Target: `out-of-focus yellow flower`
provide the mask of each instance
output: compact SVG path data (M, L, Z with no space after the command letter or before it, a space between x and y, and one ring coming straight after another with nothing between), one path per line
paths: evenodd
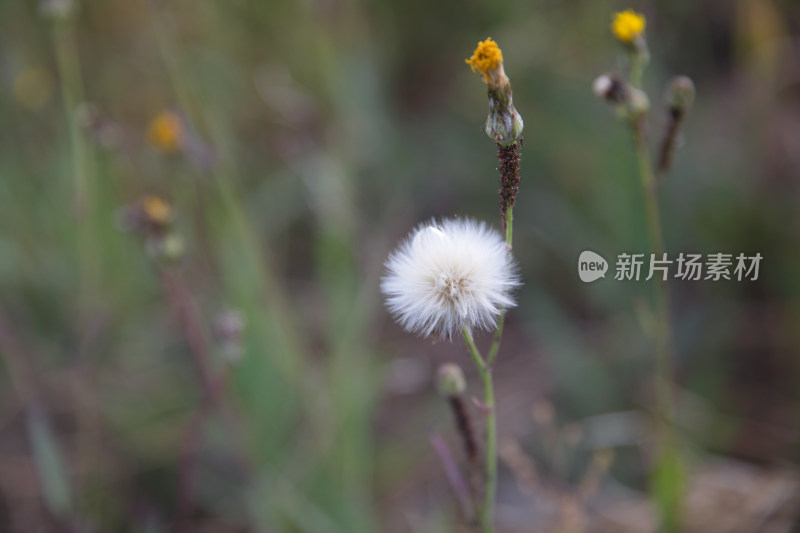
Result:
M53 93L54 85L53 77L46 69L39 67L28 67L21 71L14 80L13 87L13 92L16 102L28 109L34 111L40 109L50 100Z
M182 120L177 113L170 111L164 111L154 118L148 127L147 136L149 142L156 147L165 151L176 151L182 147L184 136Z
M160 226L164 226L170 222L172 217L172 212L170 204L160 196L150 195L144 198L141 204L142 210L150 223Z
M501 50L490 36L484 41L479 42L477 47L470 58L465 60L470 66L473 72L478 72L483 75L484 80L487 84L491 84L505 77L502 69L503 63L503 56ZM502 77L497 75L502 73Z
M646 25L646 20L644 15L637 13L630 9L616 13L611 25L611 29L616 38L623 43L630 43L644 32Z

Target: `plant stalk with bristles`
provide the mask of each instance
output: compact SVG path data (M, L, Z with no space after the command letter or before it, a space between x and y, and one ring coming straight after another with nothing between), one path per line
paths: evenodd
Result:
M511 254L513 233L513 211L519 187L519 151L522 145L523 120L513 105L513 97L510 82L503 68L502 52L492 38L479 43L472 57L466 60L473 70L481 74L488 88L489 110L485 129L488 136L496 143L500 186L499 193L499 202L507 252ZM479 372L484 390L484 403L486 411L485 484L484 499L481 514L481 533L490 533L494 531L495 502L498 482L497 437L497 415L492 370L498 354L504 326L506 309L500 309L498 320L487 355L483 357L475 344L469 329L464 327L462 333L469 352Z

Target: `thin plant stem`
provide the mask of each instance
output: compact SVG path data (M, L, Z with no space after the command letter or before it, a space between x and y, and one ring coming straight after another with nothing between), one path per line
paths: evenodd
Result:
M642 84L643 71L645 66L643 61L638 54L634 54L634 56L631 60L630 77L629 75L630 82L632 86L637 88L641 88Z
M487 410L486 417L486 432L485 463L486 477L484 499L480 517L482 533L491 533L495 530L493 526L494 518L495 497L497 488L497 426L494 391L491 368L486 363L475 344L469 329L465 327L461 331L469 352L479 372L484 388L484 398L483 402Z
M658 162L658 171L662 174L667 172L672 165L675 153L676 143L685 111L679 108L670 108L668 115L668 121L667 128L661 146Z
M486 364L490 367L493 365L498 353L504 325L504 320L506 309L501 309L497 325L486 361ZM506 211L506 244L510 254L512 248L513 234L513 206L507 204Z
M169 266L161 271L161 279L163 288L167 301L173 312L188 345L190 355L201 385L205 402L217 407L223 395L220 389L221 381L213 372L211 355L203 324L198 314L189 288L178 272Z
M506 222L507 220L506 229L506 243L508 248L510 249L512 245L512 237L513 215L513 206L509 205L506 212Z
M498 469L497 450L497 418L491 368L487 368L481 375L484 387L484 403L488 410L486 421L486 483L482 519L482 533L493 533L495 499L497 490L497 473Z
M633 87L641 89L644 71L649 61L649 53L646 42L643 40L635 44L633 49L628 52L629 59L630 63L629 78L630 83Z
M462 442L462 445L468 462L470 493L472 503L476 509L479 505L482 470L477 443L473 430L473 426L467 404L464 398L459 394L454 394L449 397L449 401L453 415L455 424Z
M503 330L506 309L502 309L500 315L490 348L487 359L487 366L491 367L493 365L498 353Z
M640 121L634 128L634 142L638 168L644 195L645 212L649 239L653 254L663 254L664 248L658 201L658 186L653 169L644 131L644 126Z
M99 287L100 271L99 266L93 188L95 181L92 149L76 117L77 108L86 100L79 53L75 33L74 12L52 21L52 35L62 101L69 139L72 164L71 189L71 213L74 224L77 282L75 324L81 338L89 339L97 308L97 299L100 295ZM75 443L80 469L86 468L89 473L87 479L101 475L97 465L102 464L103 451L96 437L98 433L97 418L84 409L75 409L76 422ZM77 360L84 365L93 342L85 341L78 344ZM76 398L93 392L77 379L74 381ZM87 406L96 403L89 400Z
M462 513L467 521L471 522L474 518L475 512L469 493L468 485L459 469L456 461L442 436L433 432L429 437L430 442L441 462L445 472L448 482L456 496Z
M665 458L678 459L672 424L674 401L672 387L673 364L672 357L669 295L666 280L655 278L653 282L653 298L655 310L655 376L657 423L657 432L660 448L656 466L660 476ZM663 258L665 249L658 202L658 187L646 139L643 120L635 125L633 129L636 157L643 190L645 214L651 250L657 260ZM668 532L678 531L678 509L679 487L674 483L666 505L662 502L663 521L662 530ZM681 464L667 465L667 467L681 468Z
M487 370L486 364L472 337L470 330L466 326L462 328L462 334L468 349L468 351L480 373L483 375Z
M486 359L481 356L472 339L470 332L465 327L462 332L472 357L475 361L483 382L484 392L484 402L488 410L486 421L486 478L483 508L481 514L481 533L491 533L493 529L495 500L497 488L497 422L492 374L492 367L498 354L504 326L504 320L506 309L501 309L498 321ZM510 184L506 181L511 177L516 179L511 183L515 192L509 197L501 196L505 201L503 207L503 219L505 227L505 237L508 253L511 253L513 238L513 205L516 194L516 185L518 181L518 167L517 140L513 142L515 158L511 176L505 174L508 170L507 165L501 164L501 183L504 189Z
M92 166L90 148L75 117L75 112L78 106L85 98L79 57L73 29L73 21L71 17L53 22L53 38L58 72L61 79L60 88L67 123L72 155L73 190L72 207L76 222L77 245L80 295L80 305L79 320L85 324L88 304L96 295L92 286L98 278L95 258L94 239L92 235Z

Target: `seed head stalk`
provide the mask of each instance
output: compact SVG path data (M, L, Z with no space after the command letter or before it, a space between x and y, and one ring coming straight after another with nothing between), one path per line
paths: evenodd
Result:
M489 410L486 421L486 488L482 516L482 533L489 533L493 531L495 501L497 488L497 422L493 381L492 374L492 368L498 354L503 331L506 310L502 309L500 314L487 357L479 368L484 389L484 402ZM512 248L513 228L513 200L509 200L505 206L505 228L506 244L510 254ZM514 140L513 145L516 152L518 142ZM518 156L516 162L517 166L515 174L518 174ZM475 343L472 343L471 353ZM476 355L472 354L473 360Z
M522 144L523 119L514 107L510 82L504 70L502 52L492 38L479 43L471 58L466 60L472 69L480 73L487 86L490 111L485 124L485 132L496 144L498 148L501 220L503 225L507 250L511 254L513 231L513 210L519 186L519 150ZM497 414L492 372L493 365L497 357L503 330L506 309L501 309L487 356L483 357L475 345L469 330L465 328L461 331L467 347L480 375L484 390L484 402L486 409L485 486L484 498L480 519L482 533L493 533L498 474L497 447Z
M510 249L512 245L512 237L513 231L512 233L513 219L513 206L509 205L506 210L506 241L507 245Z

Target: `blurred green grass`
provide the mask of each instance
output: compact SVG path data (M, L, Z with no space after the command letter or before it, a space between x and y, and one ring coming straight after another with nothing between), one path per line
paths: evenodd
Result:
M395 390L398 358L415 362L418 374L460 350L408 338L391 325L381 307L377 286L386 252L419 220L456 213L497 221L494 150L481 131L486 109L484 88L463 62L478 40L490 35L502 45L517 105L527 124L514 249L525 281L501 356L511 373L499 403L523 398L506 425L508 438L536 439L524 425L528 405L545 396L569 420L629 409L647 410L648 345L635 313L641 287L622 283L579 284L573 270L578 253L587 247L608 255L646 249L637 178L626 132L589 90L594 76L617 67L615 44L607 32L611 11L629 6L617 2L391 3L366 0L342 2L224 2L86 0L80 3L73 23L55 23L40 15L36 2L5 2L0 9L0 229L0 352L3 356L1 467L0 523L13 532L69 526L101 531L164 531L181 519L186 531L449 531L450 499L426 442L431 425L447 430L445 413L421 377ZM661 87L671 74L693 76L699 92L674 169L662 189L665 236L669 252L759 252L765 257L759 282L674 286L679 385L707 411L706 424L694 424L689 404L684 431L696 449L761 462L797 461L798 303L798 89L797 52L798 8L794 3L736 1L729 5L652 2L632 6L646 11L653 62L644 83L654 102L652 136L659 137ZM222 402L192 425L204 401L189 345L161 285L162 268L148 259L141 237L119 230L120 210L150 193L170 199L187 253L175 271L188 288L210 347L210 367L228 380ZM77 110L63 108L57 52L74 37L85 95L117 133L108 147L96 127L75 131L87 148L87 205L75 205L74 147L69 141ZM33 423L39 449L59 449L72 501L69 511L46 507L25 426ZM190 154L164 154L145 141L149 122L166 108L180 113L194 142ZM214 316L232 307L246 320L240 361L228 363L212 333ZM615 475L632 487L643 487L641 463L621 460ZM188 440L196 458L188 491L181 487ZM748 436L766 423L779 435L767 441ZM46 414L32 419L31 404Z

